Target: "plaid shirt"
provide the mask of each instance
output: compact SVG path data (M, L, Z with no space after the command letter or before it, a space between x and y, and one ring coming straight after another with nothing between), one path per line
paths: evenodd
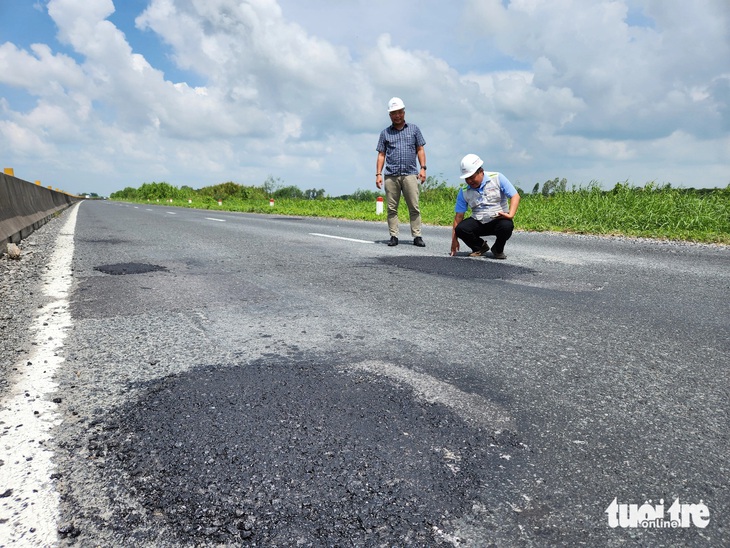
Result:
M397 131L392 125L381 131L376 150L385 153L386 166L384 172L386 176L401 175L418 175L417 163L416 149L426 144L419 128L414 124L406 123L403 129Z

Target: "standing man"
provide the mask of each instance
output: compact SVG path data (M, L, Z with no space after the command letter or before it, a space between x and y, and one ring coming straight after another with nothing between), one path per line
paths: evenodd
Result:
M426 180L426 168L425 141L419 128L414 124L406 124L405 119L405 105L399 97L393 97L388 104L389 114L392 124L381 132L376 149L378 153L376 167L376 185L379 190L383 187L383 169L385 165L385 190L387 202L387 219L390 237L389 246L398 246L399 223L398 218L398 209L401 193L403 194L409 210L411 234L414 238L413 245L425 248L421 233L421 218L419 204L420 185ZM417 168L416 158L420 166L420 172Z
M506 259L504 252L505 244L512 234L514 226L513 219L517 211L520 200L520 196L516 189L504 175L496 172L486 174L483 169L483 162L476 154L468 154L461 161L461 177L467 184L462 186L457 195L450 256L454 256L459 249L459 238L472 249L470 256L481 256L491 249L483 237L489 235L497 236L492 248L492 254L495 259ZM464 220L464 215L469 207L473 211L470 218Z

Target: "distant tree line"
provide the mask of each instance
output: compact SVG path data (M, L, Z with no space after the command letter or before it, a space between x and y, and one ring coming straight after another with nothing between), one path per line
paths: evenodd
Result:
M270 177L260 186L247 186L232 182L228 182L196 189L186 185L179 188L165 182L144 183L139 188L127 187L110 195L111 199L128 200L178 200L201 199L224 200L236 199L241 200L267 200L271 198L280 199L284 198L297 199L321 199L326 197L325 189L312 188L303 191L295 186L283 186L280 180Z
M280 179L269 176L261 186L247 186L232 182L228 182L196 189L189 186L176 187L166 182L143 183L139 188L127 187L110 195L112 199L136 201L177 200L237 200L302 199L311 200L330 199L364 201L374 201L384 193L376 189L368 190L358 189L350 194L333 197L327 195L324 189L311 188L303 190L293 185L284 185ZM531 195L549 197L564 193L584 190L606 194L631 189L644 192L671 190L671 185L658 185L652 182L642 187L633 188L628 182L619 182L610 190L603 190L598 182L592 180L587 189L575 188L567 189L568 182L566 178L555 178L541 183L536 183L532 189ZM446 181L429 175L421 188L425 199L454 200L459 188L451 185ZM713 189L672 189L677 191L701 194L711 193ZM526 194L516 183L516 189L522 195ZM80 193L94 197L98 196L93 193Z

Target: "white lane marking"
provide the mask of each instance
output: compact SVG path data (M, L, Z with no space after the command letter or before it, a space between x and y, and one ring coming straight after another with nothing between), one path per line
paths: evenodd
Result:
M205 219L207 220L219 222L226 222L226 220L222 219L212 218L206 217Z
M334 239L349 241L353 242L362 243L374 244L375 242L373 241L357 239L343 237L318 233L310 233L310 235L315 236Z
M50 478L53 470L52 451L48 447L52 429L61 423L56 404L49 398L58 389L53 376L63 361L61 356L66 333L72 325L68 296L72 282L71 266L74 252L74 234L79 204L68 210L68 218L60 230L54 250L42 279L42 289L50 301L37 311L30 330L33 335L32 352L17 365L11 388L0 406L0 423L2 427L0 438L0 459L4 463L0 468L0 489L4 492L12 491L11 495L1 498L0 538L7 542L6 546L52 546L58 543L59 497Z
M166 213L173 215L175 215L178 213L174 212L167 211Z
M505 430L516 431L516 424L505 408L478 395L461 391L453 385L439 380L434 377L389 363L380 361L365 361L351 365L352 369L367 371L371 373L383 375L396 381L405 383L411 386L417 394L429 403L439 403L450 408L464 419L490 429L498 431Z

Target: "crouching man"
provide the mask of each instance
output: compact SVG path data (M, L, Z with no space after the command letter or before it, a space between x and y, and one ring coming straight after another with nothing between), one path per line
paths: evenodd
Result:
M483 162L476 154L468 154L461 161L461 178L465 181L458 193L455 206L455 215L452 232L451 257L459 251L459 238L473 251L469 255L475 257L485 255L490 248L484 236L496 236L492 249L492 256L496 259L506 259L504 248L514 229L513 219L517 211L520 200L520 196L516 189L503 174L496 172L484 173ZM464 215L471 207L471 217L464 220Z

